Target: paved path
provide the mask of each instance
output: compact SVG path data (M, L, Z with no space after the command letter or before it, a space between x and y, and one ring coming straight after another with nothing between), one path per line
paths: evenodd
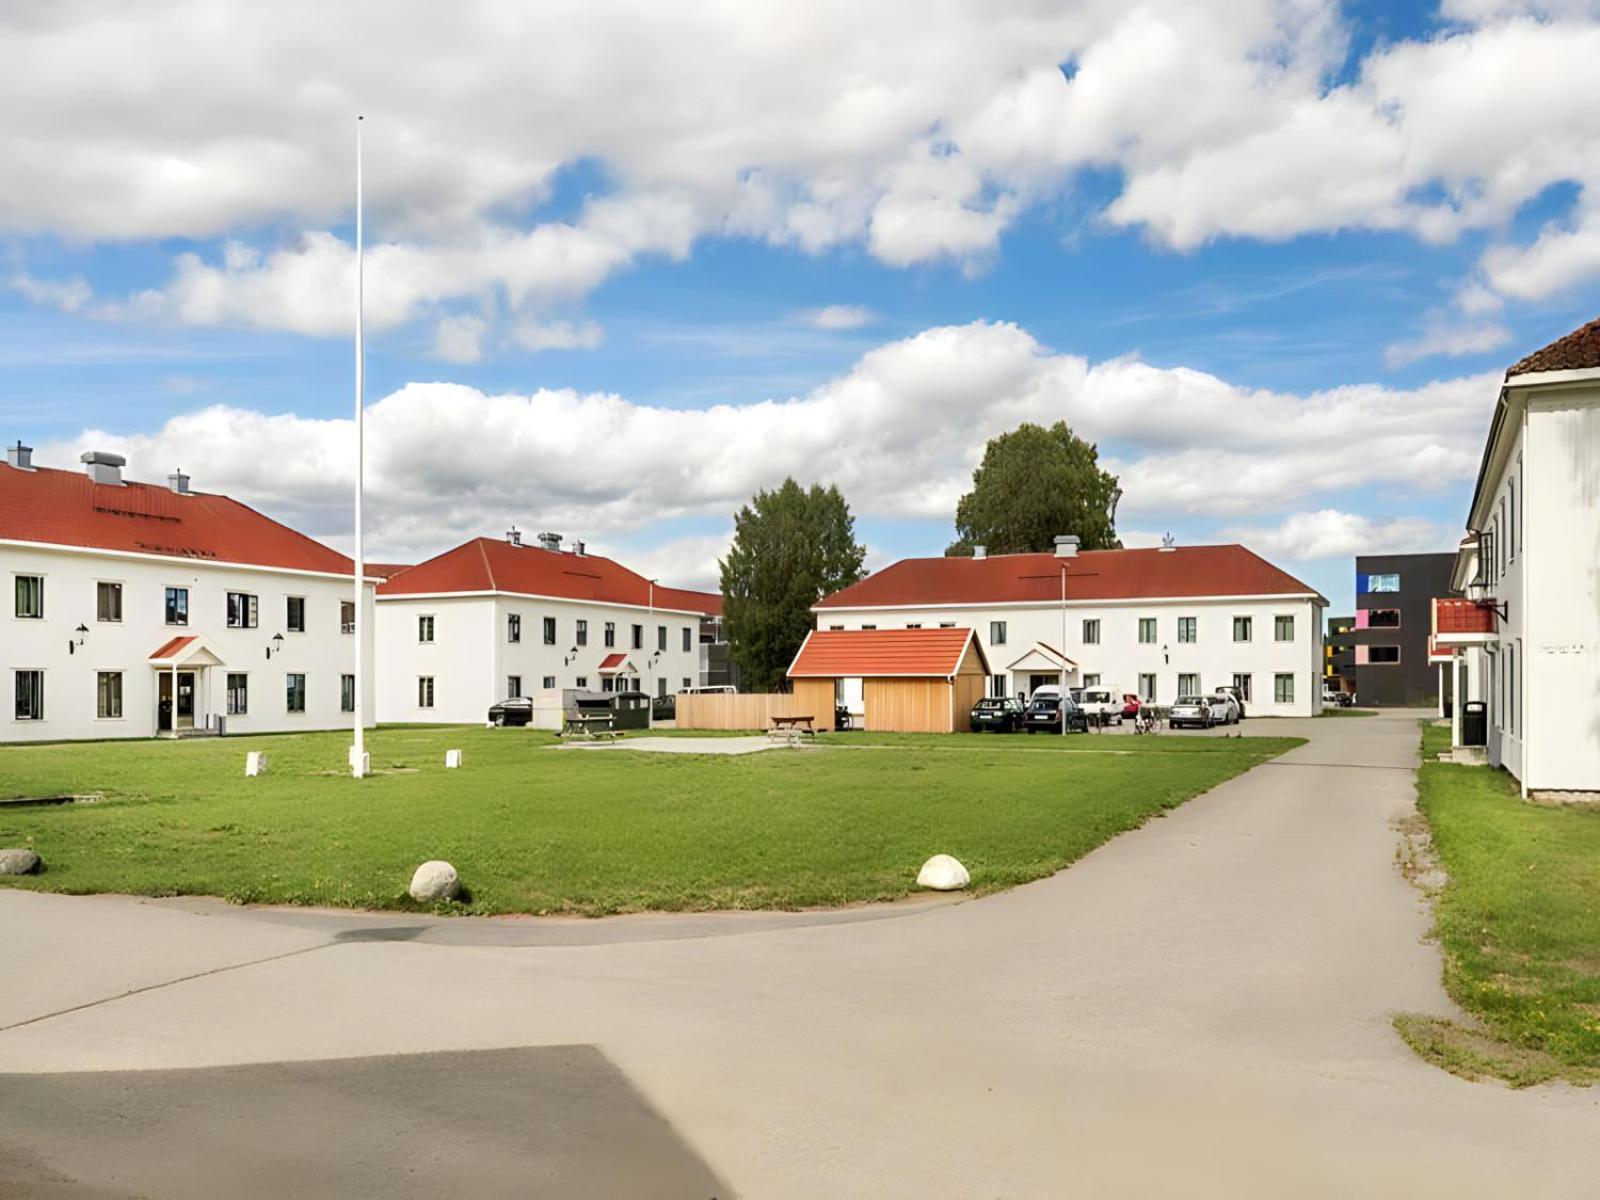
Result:
M654 1113L679 1137L649 1143L664 1165L654 1194L689 1195L711 1174L746 1196L1218 1196L1593 1197L1600 1174L1600 1091L1546 1087L1523 1092L1457 1080L1414 1059L1389 1026L1396 1010L1447 1012L1424 903L1396 871L1394 820L1412 808L1416 733L1409 717L1271 723L1271 732L1307 732L1310 744L1114 841L1056 877L981 901L895 910L872 919L745 927L715 918L676 918L670 936L611 938L597 922L587 945L488 945L388 939L372 932L395 918L288 921L274 913L0 892L0 960L8 964L0 1020L0 1086L0 1162L61 1171L59 1128L20 1138L6 1117L35 1085L59 1107L73 1083L24 1073L198 1068L529 1047L588 1047L631 1085L645 1116L623 1104L623 1127L648 1130ZM275 1136L260 1123L248 1151L316 1162L330 1147ZM438 1058L457 1082L515 1055L464 1056ZM390 1152L426 1165L437 1152L423 1128ZM375 1092L400 1117L429 1094L391 1086ZM415 1058L377 1059L383 1078L407 1077ZM335 1105L320 1125L335 1146L341 1129ZM527 1094L527 1120L542 1119L531 1076ZM356 1132L391 1122L353 1119Z

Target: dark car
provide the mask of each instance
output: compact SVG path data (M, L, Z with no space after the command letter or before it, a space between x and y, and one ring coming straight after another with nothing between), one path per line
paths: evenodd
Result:
M531 723L533 716L533 701L525 697L513 697L493 705L488 711L488 721L490 725L502 727L509 726L526 726Z
M1024 727L1029 734L1041 731L1049 733L1059 733L1063 731L1062 703L1066 708L1064 724L1066 732L1087 732L1087 720L1083 711L1069 695L1064 701L1052 693L1035 697L1027 706Z
M668 694L655 696L651 703L651 715L653 721L674 721L676 714L676 696Z
M1014 732L1022 727L1026 713L1021 702L1014 698L986 698L978 701L970 712L970 727L973 732L981 732L989 730L1000 732Z

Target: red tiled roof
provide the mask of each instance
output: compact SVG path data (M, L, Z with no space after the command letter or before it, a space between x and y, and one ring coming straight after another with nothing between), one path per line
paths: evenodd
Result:
M817 607L827 609L882 606L942 606L983 603L1059 601L1063 564L1067 572L1066 592L1068 600L1107 600L1210 596L1315 595L1315 590L1238 544L1156 549L1090 550L1065 559L1049 553L998 555L985 558L955 557L905 559L820 601Z
M46 468L27 471L0 464L0 539L329 573L348 574L354 569L350 559L226 496L203 493L176 494L164 486L131 482L121 486L94 483L83 473Z
M946 678L956 674L972 632L958 627L929 629L811 631L788 672L789 677L854 678L909 676Z
M194 635L174 637L163 644L149 656L149 661L165 660L171 658L197 639Z
M1525 357L1509 367L1506 373L1507 378L1524 374L1592 368L1600 368L1600 319L1596 319Z
M409 569L412 564L388 563L376 563L368 561L362 565L367 578L377 578L386 579L402 571Z
M420 564L399 571L378 587L379 597L442 593L495 591L646 607L652 600L650 584L644 577L603 556L548 550L534 545L514 545L501 539L477 538ZM652 590L655 608L720 615L722 607L720 594L657 586Z
M606 655L599 665L599 670L603 671L615 669L625 661L626 657L625 653L617 652Z

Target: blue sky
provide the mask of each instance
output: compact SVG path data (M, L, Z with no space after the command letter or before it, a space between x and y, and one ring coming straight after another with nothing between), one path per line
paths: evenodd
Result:
M213 36L252 37L247 6L211 23L180 3L118 29L36 23L8 38L12 121L56 95L54 126L0 129L18 169L0 195L0 432L67 466L89 436L130 454L133 474L156 478L175 465L341 546L349 525L339 491L352 376L348 321L349 113L368 110L369 242L393 253L369 270L368 390L374 410L374 554L412 559L509 524L561 528L673 582L708 585L734 507L787 473L841 483L876 560L939 552L950 538L954 499L987 438L1022 419L1064 419L1100 444L1128 491L1120 525L1133 540L1170 531L1186 542L1241 538L1348 608L1355 553L1449 548L1459 534L1497 370L1600 312L1587 178L1595 151L1591 72L1562 78L1600 34L1573 6L1485 3L1417 5L1225 4L1193 28L1195 5L1156 6L1136 19L1104 5L1069 6L1013 40L990 31L981 6L949 5L909 32L899 14L820 5L786 43L717 4L667 17L602 3L563 27L577 61L567 72L518 67L548 39L538 20L491 37L472 5L445 34L417 19L380 34L365 78L347 68L313 7L287 6L280 36L308 51L237 78L220 71L155 89L114 61L147 43L152 68ZM1485 97L1533 57L1559 83L1550 96ZM1141 77L1165 46L1193 67L1186 95L1173 74ZM378 81L420 53L434 70L407 90ZM666 20L640 47L609 46L617 28ZM490 122L472 87L507 111ZM684 69L674 39L706 56ZM807 83L769 87L778 66ZM63 79L59 63L105 68ZM703 48L710 27L730 48Z

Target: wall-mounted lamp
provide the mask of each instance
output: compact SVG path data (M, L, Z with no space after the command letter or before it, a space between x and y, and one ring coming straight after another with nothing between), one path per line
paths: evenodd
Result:
M80 623L74 632L76 636L75 640L69 638L69 654L75 653L76 647L83 644L86 636L89 631L85 624Z
M277 652L281 650L284 638L281 632L274 635L266 649L266 658L270 660Z
M563 665L570 665L577 656L579 652L579 648L575 645L564 658Z
M1162 648L1164 663L1170 664L1169 645L1163 644Z

